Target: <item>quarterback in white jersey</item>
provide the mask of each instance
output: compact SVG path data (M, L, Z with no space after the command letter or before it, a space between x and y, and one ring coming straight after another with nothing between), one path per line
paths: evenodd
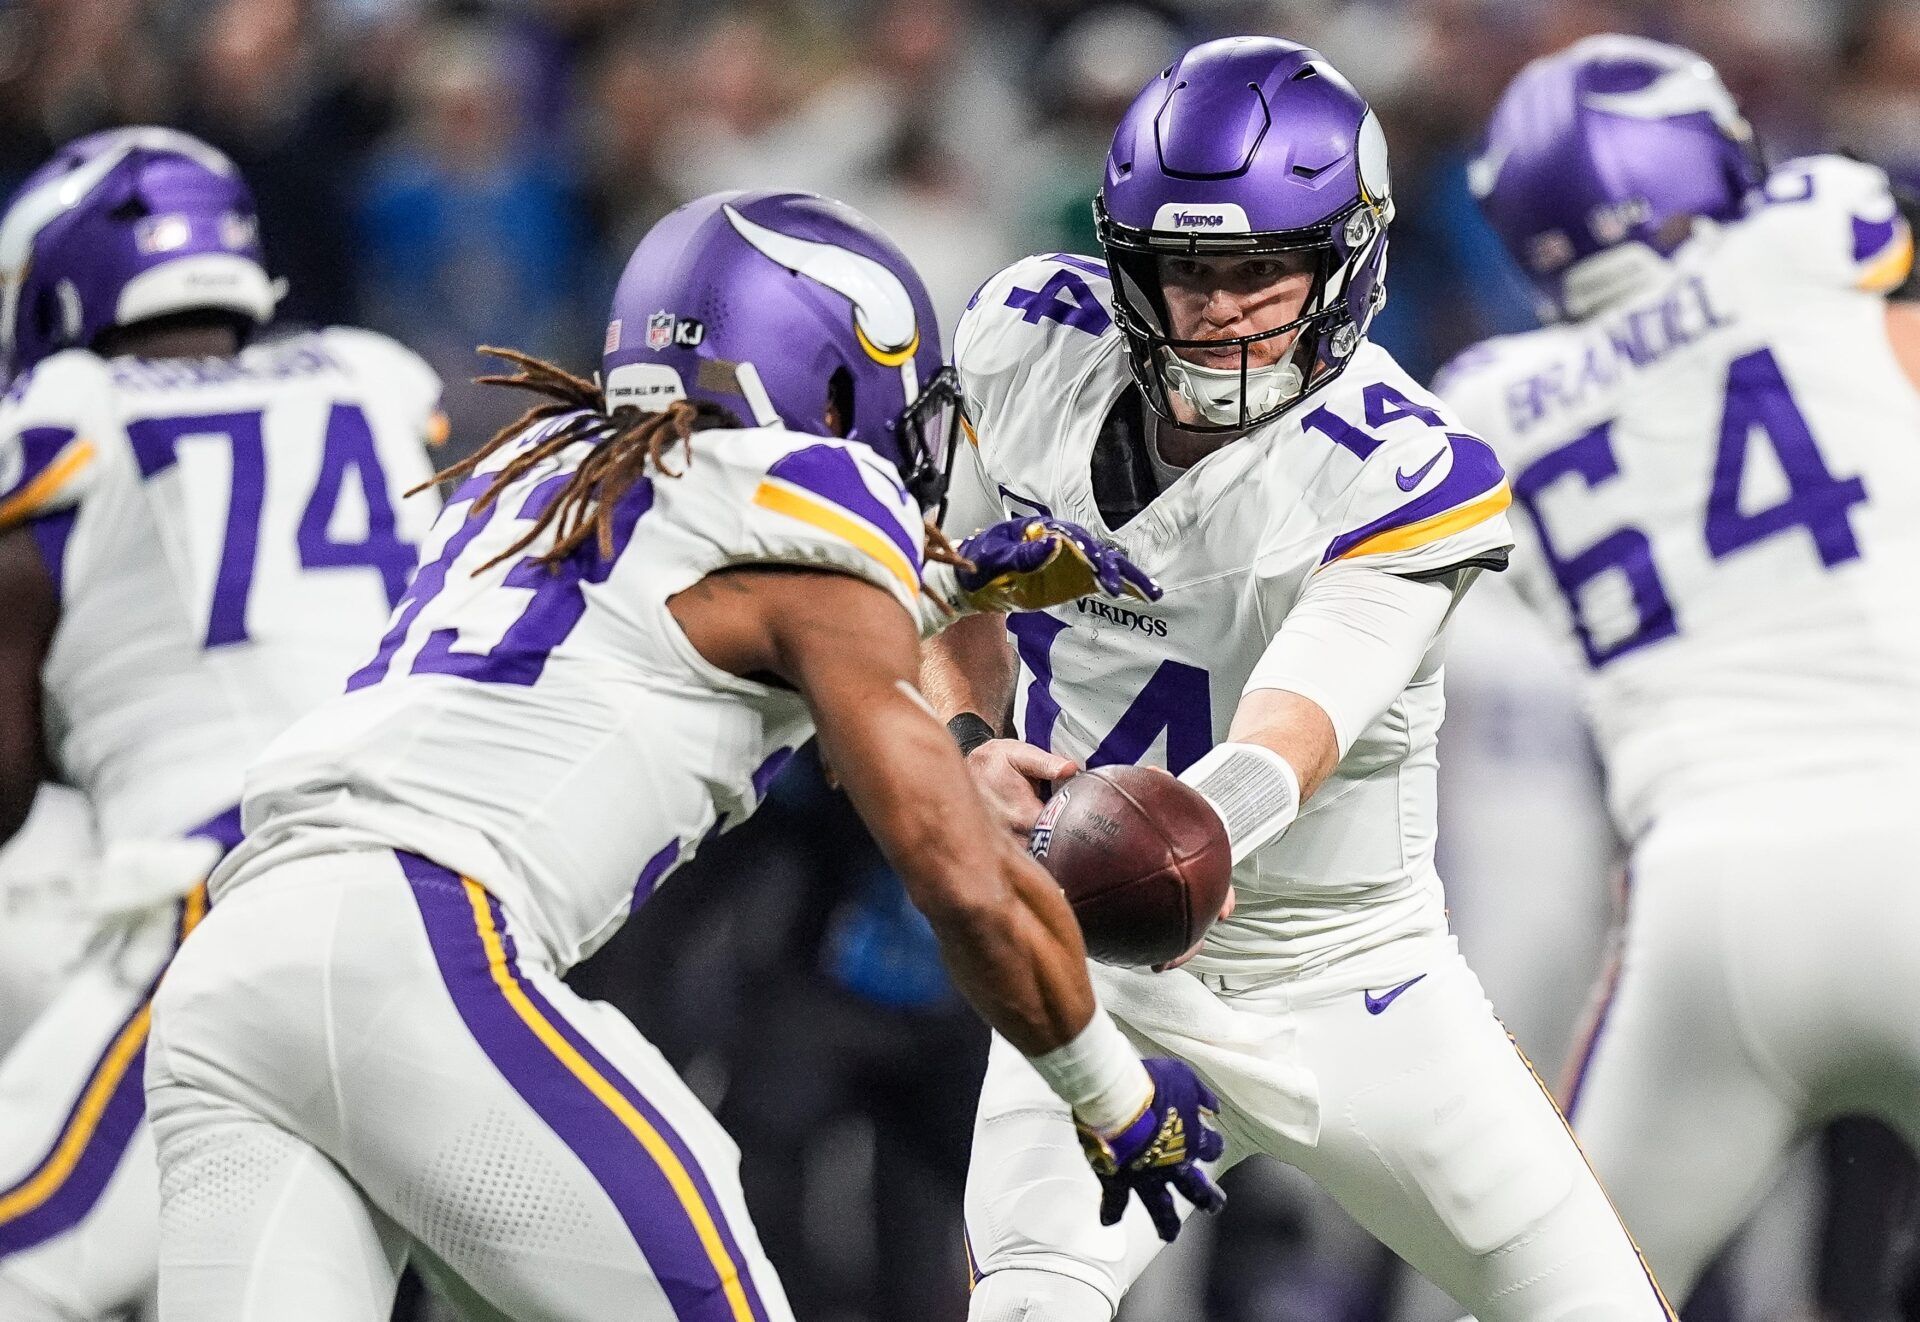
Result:
M1913 934L1920 923L1908 818L1920 775L1920 624L1911 606L1920 553L1920 314L1890 297L1913 273L1913 228L1880 170L1846 158L1812 157L1763 171L1747 127L1714 72L1693 53L1639 39L1600 36L1529 65L1505 96L1474 172L1487 214L1554 314L1554 325L1470 349L1443 375L1439 389L1501 453L1522 510L1514 571L1525 596L1580 655L1615 821L1632 848L1625 941L1572 1078L1568 1103L1578 1134L1662 1280L1679 1298L1759 1198L1797 1135L1844 1111L1872 1111L1920 1142L1920 1032L1913 1027Z
M1150 762L1178 773L1216 806L1232 840L1236 904L1180 969L1094 969L1102 1001L1141 1047L1190 1061L1220 1096L1228 1164L1257 1152L1278 1156L1319 1180L1361 1223L1482 1319L1665 1318L1666 1307L1549 1100L1504 1034L1449 934L1434 859L1436 738L1442 715L1440 631L1476 573L1506 563L1508 486L1491 450L1364 336L1380 298L1389 200L1383 135L1366 104L1317 53L1282 40L1241 38L1200 45L1151 82L1120 124L1096 208L1107 259L1036 257L987 282L960 327L955 351L974 439L957 466L947 526L956 531L1014 508L1056 512L1108 535L1166 588L1157 604L1077 603L1010 619L1011 640L969 620L934 642L925 676L929 696L972 741L1010 712L1014 739L978 743L970 761L1015 831L1031 824L1039 802L1025 783L1111 762ZM1073 1127L1030 1069L1001 1043L992 1055L980 1108L965 1212L976 1273L975 1322L1105 1322L1159 1246L1144 1216L1094 1225L1097 1190L1079 1167Z
M438 380L412 353L372 333L338 328L240 347L274 305L255 237L252 200L229 162L196 140L161 130L117 130L73 143L24 185L0 222L8 367L20 373L0 406L0 590L7 600L0 831L12 835L41 779L59 779L84 793L100 843L84 896L98 926L86 957L0 1067L0 1315L12 1322L89 1322L139 1307L155 1283L158 1231L156 1172L140 1086L153 989L177 945L205 911L204 878L240 834L238 804L245 765L276 735L338 687L400 595L438 501L402 495L432 475L423 443L437 414Z
M169 1322L232 1322L297 1314L314 1322L377 1322L388 1315L401 1262L413 1254L452 1297L494 1318L782 1322L792 1316L746 1215L733 1143L631 1023L560 981L707 839L750 815L782 761L812 734L941 938L958 983L1106 1143L1130 1194L1171 1203L1166 1185L1217 1200L1196 1162L1220 1147L1204 1116L1213 1100L1184 1064L1140 1058L1093 1001L1076 926L1059 891L1017 845L992 831L959 757L914 686L921 624L1000 599L1055 604L1096 588L1132 601L1158 593L1123 557L1064 522L1025 517L989 529L928 570L922 507L938 501L958 414L924 288L895 247L856 212L807 193L731 193L690 202L654 227L633 254L614 299L600 387L517 354L518 377L546 400L448 475L464 476L387 631L333 701L287 732L248 775L245 842L213 878L216 908L179 955L156 1002L147 1083L162 1168L162 1316Z

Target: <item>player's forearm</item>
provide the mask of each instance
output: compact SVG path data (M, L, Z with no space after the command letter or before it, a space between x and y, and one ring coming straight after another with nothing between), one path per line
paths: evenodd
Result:
M1152 1097L1152 1084L1136 1052L1093 998L1078 925L1058 887L1014 845L999 843L1001 892L1010 902L969 908L964 915L933 921L956 984L978 1012L1019 1050L1082 1121L1101 1133L1115 1133L1136 1119Z
M1001 857L986 867L999 875L984 887L977 872L970 885L958 875L934 884L949 894L963 887L988 892L961 904L932 902L929 915L958 988L984 1019L1027 1056L1039 1056L1067 1044L1087 1028L1098 1008L1087 976L1084 949L1076 923L1059 890L1009 843L995 850Z
M942 722L962 712L975 712L1003 733L1010 714L1018 664L1001 614L980 614L962 619L922 646L921 689Z
M1286 761L1298 779L1300 800L1305 801L1332 773L1340 759L1340 748L1330 716L1316 702L1299 694L1281 690L1260 690L1244 695L1228 735L1229 742L1254 744L1271 750Z
M1307 586L1251 674L1228 738L1261 743L1288 757L1301 777L1303 794L1310 794L1361 734L1399 698L1436 641L1470 571L1461 571L1445 580L1415 580L1358 565L1337 565L1321 571Z

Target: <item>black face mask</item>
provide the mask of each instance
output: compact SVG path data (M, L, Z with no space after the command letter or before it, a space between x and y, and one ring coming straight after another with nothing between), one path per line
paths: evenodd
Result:
M899 450L903 483L923 511L933 512L937 521L943 512L961 420L964 398L955 368L943 366L892 423L893 438Z

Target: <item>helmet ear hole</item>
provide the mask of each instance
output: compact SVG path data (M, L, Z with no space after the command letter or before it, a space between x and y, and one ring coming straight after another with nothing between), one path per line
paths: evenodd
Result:
M844 438L853 431L855 412L855 382L852 374L844 365L835 369L829 379L825 421L832 434Z
M64 320L59 298L53 286L49 285L41 287L34 299L30 314L36 335L44 340L55 341L61 340Z

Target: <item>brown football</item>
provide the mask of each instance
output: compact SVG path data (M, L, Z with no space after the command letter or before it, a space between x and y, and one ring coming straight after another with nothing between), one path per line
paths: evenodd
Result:
M1066 782L1046 804L1031 836L1030 850L1062 887L1079 921L1090 957L1119 966L1152 966L1172 960L1196 944L1218 916L1231 888L1231 859L1226 831L1216 812L1199 793L1160 769L1134 766L1111 766L1078 774Z

